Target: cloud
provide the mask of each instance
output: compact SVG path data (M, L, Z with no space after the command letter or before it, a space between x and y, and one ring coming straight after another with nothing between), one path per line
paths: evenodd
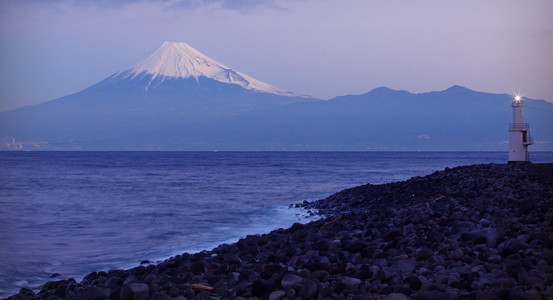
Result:
M229 9L246 10L259 7L264 7L278 9L282 9L282 7L273 0L209 0L212 2L220 2L223 8Z
M171 8L178 8L191 9L204 6L214 6L219 7L225 9L246 11L262 7L277 9L281 9L284 8L275 1L277 0L175 0L171 1L166 1Z
M52 0L48 1L38 0L24 0L20 1L12 0L7 0L2 3L4 5L19 5L23 4L46 7L51 9L55 9L62 5L67 5L75 7L90 7L102 9L119 9L130 5L142 3L156 4L168 9L194 9L207 6L230 10L247 11L258 8L268 8L281 10L285 8L277 2L279 0ZM297 0L285 0L288 1L299 1Z

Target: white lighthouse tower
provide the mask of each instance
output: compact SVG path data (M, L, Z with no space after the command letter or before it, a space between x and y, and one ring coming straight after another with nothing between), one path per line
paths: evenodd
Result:
M529 132L529 123L524 123L523 116L523 102L521 97L517 95L512 102L513 119L509 129L509 163L529 162L528 145L534 144Z

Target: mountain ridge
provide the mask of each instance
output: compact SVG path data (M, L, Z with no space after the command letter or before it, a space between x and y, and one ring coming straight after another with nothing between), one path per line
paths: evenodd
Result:
M333 150L450 150L463 151L506 150L507 134L511 116L511 95L480 92L456 85L441 91L415 93L383 87L373 89L364 94L339 96L325 101L319 99L281 94L252 88L217 75L233 71L216 62L204 60L187 44L163 44L152 59L119 72L81 91L40 104L0 113L0 150L24 149L29 150ZM553 119L550 114L553 110L553 103L538 100L526 99L530 109L524 113L536 141L531 150L553 150ZM168 62L182 61L188 59L190 68L168 67ZM186 48L182 55L191 57L165 56L165 52L181 51L180 47ZM206 72L189 61L199 57L199 63L209 64Z
M22 149L45 150L268 150L310 150L333 151L338 150L425 151L491 151L506 150L508 124L511 120L511 96L504 94L494 94L479 92L468 89L451 89L417 94L385 88L363 94L339 97L326 101L289 102L239 110L236 103L249 105L247 101L222 100L183 102L178 98L157 98L154 107L164 107L151 110L152 99L147 97L122 100L116 97L117 104L125 109L106 111L104 105L89 101L88 106L76 104L73 97L68 96L58 107L66 108L66 104L75 104L79 110L69 110L65 117L60 117L61 110L54 106L52 115L45 112L49 106L20 113L0 114L0 149L9 150L20 144ZM536 144L531 146L530 150L553 150L553 119L551 115L553 104L542 100L525 99L525 104L532 108L525 111L525 121L530 123L531 133L536 139ZM12 131L7 130L10 117L12 125L18 120L25 119ZM251 102L260 103L258 96L268 94L251 92ZM398 97L377 97L383 91ZM227 113L227 108L234 109L234 114ZM277 95L270 95L274 97L288 99ZM218 107L220 112L212 111Z

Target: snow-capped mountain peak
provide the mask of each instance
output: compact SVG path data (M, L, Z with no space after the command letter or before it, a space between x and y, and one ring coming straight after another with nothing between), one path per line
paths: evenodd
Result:
M216 80L220 82L239 85L246 89L280 95L287 96L298 96L297 94L281 89L266 83L262 82L228 67L205 55L184 42L168 42L166 41L155 51L141 60L132 65L127 69L116 74L121 76L134 78L147 75L151 76L151 80L158 79L164 80L166 78L198 78L202 76Z

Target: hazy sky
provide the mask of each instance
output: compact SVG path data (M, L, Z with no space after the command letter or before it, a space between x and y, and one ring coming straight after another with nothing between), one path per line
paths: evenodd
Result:
M164 41L184 41L205 54L234 69L281 88L326 99L343 94L360 94L380 86L417 92L442 90L456 84L480 91L503 93L521 92L528 97L553 101L553 0L419 0L173 0L160 1L146 0L1 0L0 5L0 111L43 102L81 90L130 65L158 47Z

